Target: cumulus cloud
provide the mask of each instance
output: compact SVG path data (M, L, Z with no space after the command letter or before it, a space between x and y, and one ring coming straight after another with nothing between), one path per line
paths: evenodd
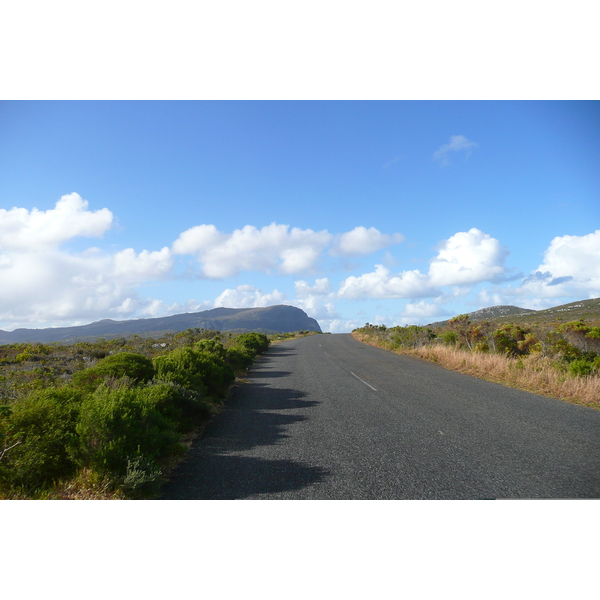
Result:
M478 145L474 142L469 140L463 135L455 135L450 137L449 143L443 145L434 153L433 158L438 161L444 166L448 165L450 163L449 154L455 152L464 151L468 152Z
M432 285L473 285L485 281L499 281L506 277L506 270L504 263L509 251L502 246L498 240L476 228L472 228L467 232L458 232L440 245L438 254L431 262L429 274Z
M554 298L572 296L582 296L595 297L600 296L600 230L583 236L564 235L554 238L544 253L544 262L523 281L519 293L523 295L536 296L543 298Z
M261 229L248 225L229 234L221 233L212 225L200 225L183 232L173 244L172 249L175 254L196 254L201 264L202 273L207 277L216 279L230 277L246 271L278 272L284 274L294 274L309 270L314 267L317 260L324 249L331 241L332 235L325 231L316 232L309 229L291 228L287 225L273 223Z
M375 271L358 276L350 276L341 284L338 293L339 297L351 299L370 298L416 298L432 296L438 296L441 292L431 284L428 277L417 270L407 271L393 275L390 270L382 265L376 265Z
M160 251L135 253L131 248L110 256L98 252L70 255L57 249L14 253L10 256L10 264L0 267L0 274L3 284L0 288L0 317L1 321L28 322L32 323L67 319L76 320L93 319L107 314L132 315L145 304L137 298L135 288L142 282L160 278L172 268L168 247Z
M333 301L337 295L331 289L331 285L328 278L318 278L312 287L307 281L301 280L295 282L295 294L296 298L290 303L305 311L309 316L318 320L327 320L338 319L339 315Z
M62 196L57 202L54 209L43 211L34 208L30 211L24 208L0 209L0 250L25 250L53 246L57 246L66 241L77 236L92 237L98 237L104 234L112 225L113 217L111 211L105 208L95 211L88 211L88 202L75 193Z
M393 275L388 268L379 263L374 272L349 277L339 286L338 297L357 299L362 298L411 298L442 297L439 286L461 286L472 285L485 281L497 282L507 280L507 271L504 265L508 252L496 239L477 229L473 228L467 232L459 232L447 239L439 246L437 256L432 259L428 274L424 274L417 270L404 271Z
M263 294L261 290L251 285L238 285L235 289L226 289L217 297L213 303L214 307L245 308L263 307L281 304L285 301L285 295L276 289L269 293Z
M107 209L88 211L88 202L75 193L61 197L54 208L46 211L17 208L0 211L0 321L24 326L67 321L85 321L110 315L127 316L144 309L148 302L137 297L135 289L142 282L163 278L172 269L172 258L168 246L161 250L137 252L130 248L111 254L92 248L77 254L64 251L60 246L74 237L100 237L111 227L114 215Z
M400 243L404 240L404 236L398 233L391 235L382 233L374 227L367 228L363 226L359 226L350 231L340 235L330 252L334 255L355 256L359 256L372 253L389 246Z
M432 322L436 318L448 316L448 312L437 303L429 303L423 300L420 301L415 303L407 303L404 308L401 317L404 323L421 323Z
M334 333L342 333L349 332L365 324L363 319L363 322L358 319L348 319L334 318L336 319L325 320L325 319L318 321L323 331Z
M321 279L316 279L315 284L312 286L307 282L303 280L299 280L295 282L295 292L297 297L301 298L311 296L319 296L328 295L331 291L331 286L328 278L319 278Z

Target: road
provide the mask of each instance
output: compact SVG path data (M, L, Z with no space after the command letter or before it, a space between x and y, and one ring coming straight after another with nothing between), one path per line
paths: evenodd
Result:
M362 344L347 334L323 334L275 344L252 367L245 382L238 385L223 411L212 421L163 489L162 499L445 499L600 498L600 412L470 377L412 357L401 356Z

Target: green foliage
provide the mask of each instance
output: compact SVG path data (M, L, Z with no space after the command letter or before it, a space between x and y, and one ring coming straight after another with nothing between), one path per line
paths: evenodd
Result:
M181 334L168 334L158 340L137 337L70 344L16 344L0 346L0 493L9 497L38 497L54 493L49 490L53 484L66 485L70 481L102 481L113 490L118 487L129 497L150 497L159 487L162 466L174 455L184 451L179 438L211 417L215 409L215 401L224 396L235 377L234 370L248 369L258 352L268 348L269 342L265 334L221 335L216 331L190 330ZM97 364L85 369L94 358Z
M80 420L76 427L81 441L81 459L83 464L89 465L99 472L119 476L125 476L129 460L141 456L148 460L157 461L166 457L173 452L178 444L177 424L160 411L160 392L153 396L147 386L128 387L123 386L112 389L102 383L93 394L84 400L81 406Z
M107 357L99 361L94 367L75 373L72 378L73 384L82 389L91 392L95 390L99 384L108 379L120 379L126 377L137 383L146 383L154 377L155 373L153 364L151 360L141 355L127 352L121 352Z
M10 430L4 441L6 447L17 444L6 453L3 460L3 479L13 486L20 486L29 490L44 487L55 481L73 474L76 468L75 456L78 451L79 441L75 430L83 395L80 391L64 387L60 388L37 391L12 406L9 418Z
M214 355L224 361L228 353L221 342L214 339L205 339L198 342L194 345L194 349L195 349L201 352Z
M455 346L458 341L458 335L453 331L445 331L439 336L443 344L449 346Z
M402 346L415 348L429 342L436 337L432 330L425 327L413 325L402 327L395 327L387 329L388 336L394 346ZM387 331L379 329L379 331Z
M156 357L153 362L157 380L169 381L191 389L199 391L206 390L208 394L219 397L223 395L228 385L234 381L235 375L232 367L216 354L188 347L184 347L176 349L164 356Z
M120 489L130 498L145 498L155 496L159 489L162 472L160 468L154 461L143 455L138 455L127 460L126 472Z
M200 422L209 418L212 412L210 403L205 400L203 393L189 389L172 382L155 381L143 388L148 402L154 406L161 414L171 421L177 423L177 428L183 432L191 429Z
M265 334L252 332L253 333L248 333L240 334L236 339L236 345L246 347L252 349L257 354L264 352L269 348L270 343L268 338Z
M236 371L246 370L254 361L256 354L252 349L245 346L240 346L236 345L228 348L227 351L226 362Z
M586 353L589 355L572 360L568 365L569 372L572 376L585 377L596 374L596 373L600 372L600 356L591 356L592 353Z
M501 327L493 333L496 346L498 352L511 356L518 356L525 353L519 348L519 342L524 341L526 332L519 325L507 324Z

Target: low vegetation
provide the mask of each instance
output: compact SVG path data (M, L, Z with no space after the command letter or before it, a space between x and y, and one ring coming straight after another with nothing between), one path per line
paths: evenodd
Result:
M218 412L236 377L243 374L258 355L268 348L271 340L263 333L226 334L199 329L189 330L157 339L134 337L72 344L16 344L0 346L0 498L154 498L167 475L211 417Z
M468 315L459 315L446 323L444 327L435 329L421 326L391 327L368 324L353 331L353 336L359 340L394 352L410 354L439 364L447 368L532 392L600 409L600 327L589 324L583 319L552 325L531 325L512 323L494 323L487 321L471 321Z

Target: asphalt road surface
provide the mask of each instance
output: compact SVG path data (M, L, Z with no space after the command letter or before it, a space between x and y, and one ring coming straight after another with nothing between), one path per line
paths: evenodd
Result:
M520 391L447 370L435 364L369 347L344 334L323 334L275 344L255 363L245 382L236 387L232 398L199 438L162 492L163 499L447 499L600 498L600 411Z

